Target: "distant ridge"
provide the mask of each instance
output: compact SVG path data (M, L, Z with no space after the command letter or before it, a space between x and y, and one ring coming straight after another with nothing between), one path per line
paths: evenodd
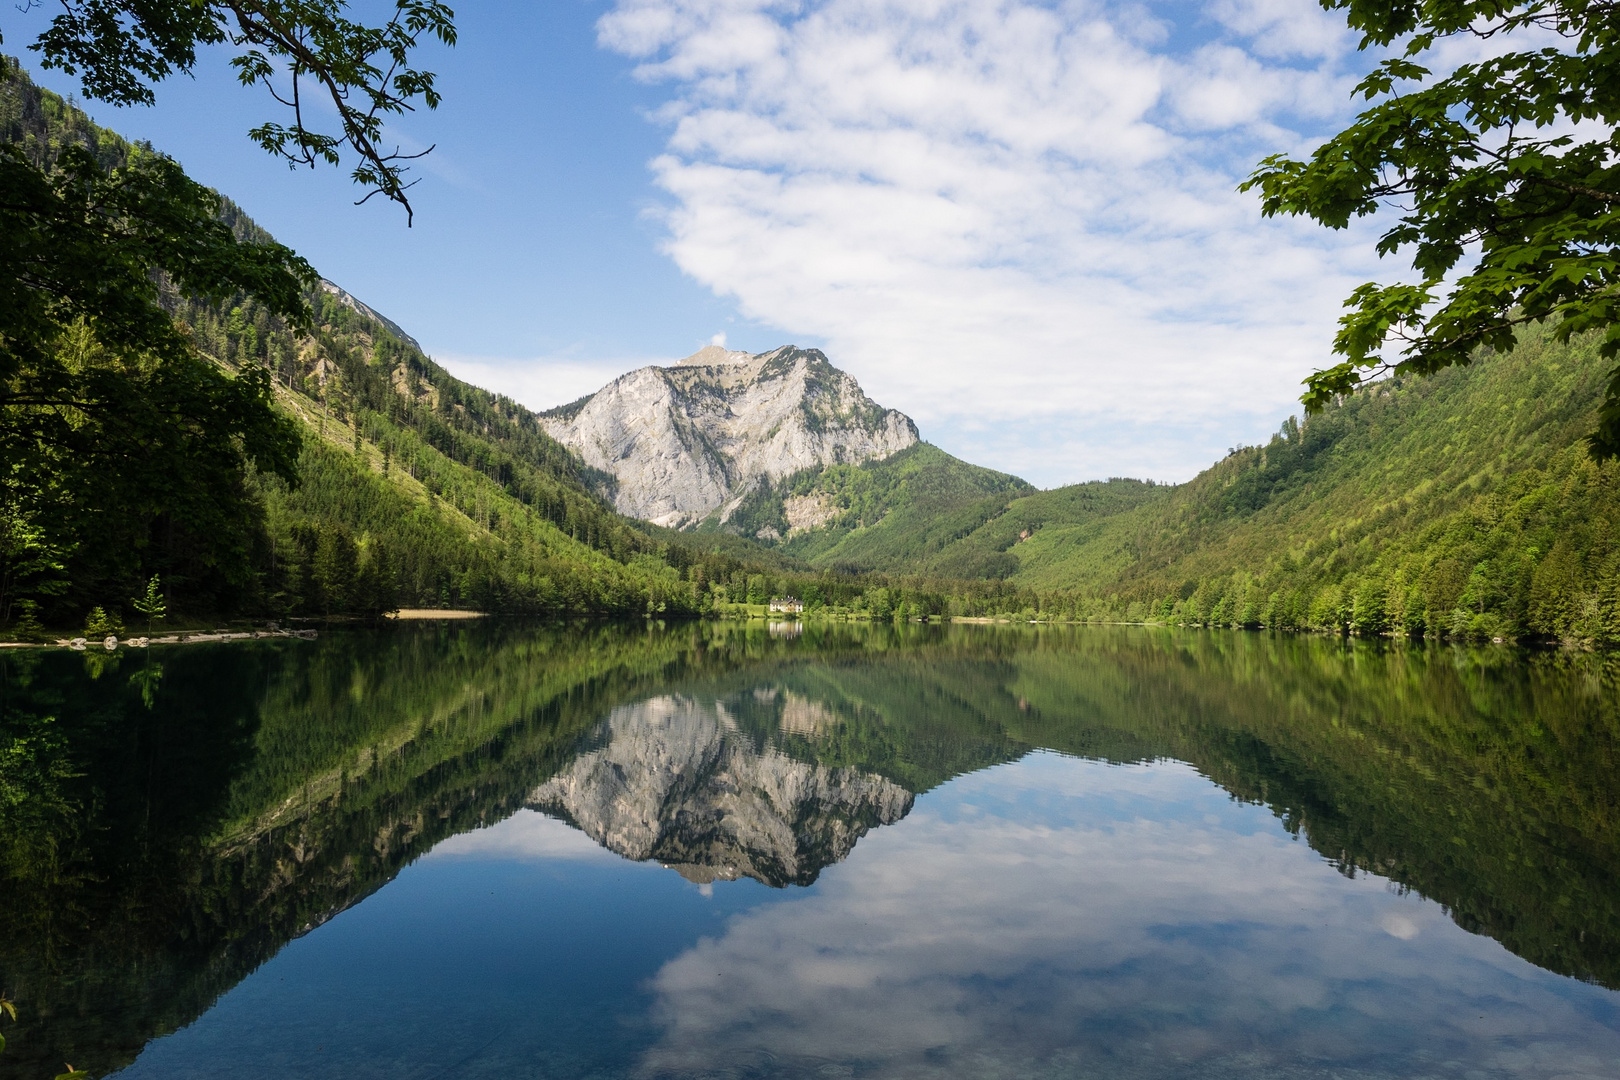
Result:
M419 351L424 351L416 339L407 333L396 323L356 298L341 287L323 277L320 282L321 289L355 312L379 323L398 339Z

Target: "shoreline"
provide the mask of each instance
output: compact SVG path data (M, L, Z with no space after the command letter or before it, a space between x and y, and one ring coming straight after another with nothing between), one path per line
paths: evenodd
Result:
M1448 642L1459 644L1573 648L1579 651L1606 651L1583 641L1548 641L1511 636L1480 639L1442 635L1410 637L1392 632L1374 634L1291 627L1253 627L1175 622L1160 620L1070 619L1032 619L1011 615L979 616L951 616L909 617L904 622L919 625L1025 625L1045 627L1122 626L1245 631L1374 640L1409 640L1415 642ZM130 648L282 638L313 640L319 636L317 629L278 629L181 631L157 637L137 636L91 640L80 636L31 641L0 641L0 649L61 648L78 651ZM874 618L866 612L830 612L823 609L813 613L795 614L775 613L713 612L692 616L690 620L764 624L771 629L790 625L895 622L890 618ZM503 618L499 614L468 609L408 608L383 616L383 624L425 621L466 621ZM584 616L584 618L618 621L614 616ZM340 627L350 620L337 620ZM622 621L640 621L635 616Z
M283 638L314 640L320 635L317 629L277 629L180 631L160 636L134 635L122 638L111 635L104 639L94 640L81 636L59 637L42 641L0 641L0 649L65 648L74 651L101 649L115 651L120 648L144 648L156 646ZM417 608L400 610L383 617L391 621L470 620L490 617L488 612L465 609L442 609Z
M470 609L405 608L384 616L385 619L401 621L436 620L460 620L477 619L489 617L489 613Z

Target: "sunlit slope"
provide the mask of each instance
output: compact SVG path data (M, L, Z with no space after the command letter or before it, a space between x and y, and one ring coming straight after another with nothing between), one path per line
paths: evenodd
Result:
M1497 611L1505 618L1530 618L1534 578L1560 553L1579 559L1588 579L1613 552L1613 536L1593 534L1617 519L1615 469L1591 464L1582 440L1592 421L1607 369L1591 339L1562 346L1530 333L1516 351L1420 380L1392 380L1367 389L1301 426L1290 423L1266 446L1241 449L1180 487L1116 516L1086 524L1046 521L1018 548L1017 582L1042 589L1075 590L1165 607L1168 600L1228 605L1223 621L1257 621L1240 609L1308 597L1318 604L1380 606L1385 623L1427 618L1431 628L1459 610Z
M227 312L186 304L180 311L204 350L232 367L261 358L277 374L278 400L306 428L300 487L293 491L270 479L260 484L271 534L290 543L298 528L340 524L355 535L382 539L395 562L401 602L409 606L472 604L493 609L644 610L650 594L667 604L685 598L676 573L656 554L662 547L616 514L588 486L590 473L540 429L531 411L452 377L380 317L322 290L313 297L317 320L312 333L301 337L274 325L250 305Z
M785 536L776 550L816 568L967 579L1007 578L1019 570L1018 546L1044 524L1086 525L1163 496L1168 489L1134 480L1109 480L1040 493L1020 478L967 463L929 444L920 443L882 461L805 472L774 487L761 487L739 507L726 527L750 536Z
M733 515L734 526L749 534L783 535L782 551L811 565L859 572L932 573L963 577L998 576L993 566L941 567L938 555L955 541L1002 511L1009 500L1034 490L1019 478L966 463L929 444L920 443L881 461L855 465L841 465L799 474L772 488L759 488Z
M692 608L691 592L661 555L668 549L619 516L603 498L610 479L592 471L543 431L536 415L509 399L459 381L425 355L404 328L324 281L307 295L315 318L309 328L292 328L249 299L218 307L170 293L163 300L203 353L231 370L265 367L273 374L279 404L305 427L300 486L294 490L265 477L250 477L261 499L264 531L225 603L231 609L302 615L369 613L392 606L474 605L494 609L624 613ZM67 145L85 146L108 170L126 166L137 148L12 67L0 82L0 139L45 162ZM262 243L270 237L227 199L221 215L241 239Z
M1071 485L1048 491L1036 492L1003 502L968 531L958 533L931 558L936 571L945 576L1018 578L1030 543L1044 529L1054 527L1071 529L1076 535L1097 535L1107 520L1125 512L1159 502L1168 497L1171 487L1133 479L1117 478Z
M858 571L939 572L936 556L953 540L995 514L1009 498L1033 490L1021 479L964 462L927 443L920 443L885 460L860 466L834 466L815 476L800 477L789 484L787 501L826 521L821 527L790 537L786 550L812 564ZM962 572L955 576L994 576Z

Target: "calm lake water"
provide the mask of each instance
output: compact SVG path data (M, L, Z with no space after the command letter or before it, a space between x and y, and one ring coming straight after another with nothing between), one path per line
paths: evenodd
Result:
M0 657L0 988L18 1002L0 1077L50 1077L65 1063L134 1078L869 1077L1600 1078L1620 1077L1620 694L1614 662L1590 656L1143 628L489 625L447 625L124 654L14 653Z

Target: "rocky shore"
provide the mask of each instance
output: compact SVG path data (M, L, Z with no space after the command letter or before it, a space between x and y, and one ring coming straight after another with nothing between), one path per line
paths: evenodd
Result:
M317 638L318 632L314 630L293 630L276 628L250 631L216 631L179 633L153 637L143 636L120 638L114 635L93 641L80 637L58 639L50 645L80 651L93 648L115 651L119 648L146 648L150 646L248 640L267 638L295 638L309 640Z

